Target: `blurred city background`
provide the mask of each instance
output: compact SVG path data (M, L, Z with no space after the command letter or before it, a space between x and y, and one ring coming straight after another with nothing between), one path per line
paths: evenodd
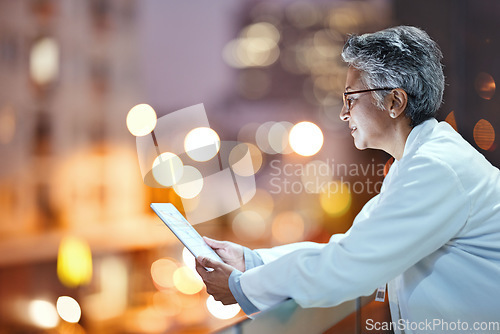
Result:
M438 118L449 122L496 167L500 162L495 133L500 127L500 106L495 83L500 77L499 0L368 0L364 1L224 0L211 1L191 0L0 0L0 333L209 333L245 318L237 307L224 307L210 299L192 269L194 260L148 206L152 202L172 202L183 212L181 197L173 189L152 188L143 183L137 156L136 139L126 127L126 116L133 106L147 102L159 117L189 106L203 103L211 126L222 140L245 142L250 149L257 191L253 199L236 211L194 226L202 235L239 243L251 248L268 247L303 240L326 242L332 234L347 231L360 208L379 190L389 156L380 151L356 151L346 124L339 120L346 70L339 53L348 34L371 32L402 23L424 28L443 50L447 83L445 99ZM367 314L388 317L385 304L366 309ZM350 332L353 327L347 324L336 332Z

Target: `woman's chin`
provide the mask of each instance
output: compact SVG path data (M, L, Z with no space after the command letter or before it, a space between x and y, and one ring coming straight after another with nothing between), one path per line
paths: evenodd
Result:
M354 142L355 147L359 150L363 150L367 149L367 146L363 143L360 142L355 139Z

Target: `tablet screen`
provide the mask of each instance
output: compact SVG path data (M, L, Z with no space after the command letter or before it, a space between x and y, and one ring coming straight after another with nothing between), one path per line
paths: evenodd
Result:
M221 262L223 262L213 249L208 246L202 237L175 207L172 203L152 203L151 207L167 226L195 257L202 256Z

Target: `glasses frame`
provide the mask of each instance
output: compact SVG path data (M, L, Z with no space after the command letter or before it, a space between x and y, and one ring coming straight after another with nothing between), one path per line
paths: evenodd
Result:
M348 106L347 101L347 96L353 94L363 93L375 91L392 90L396 89L398 88L383 87L381 88L377 88L369 89L354 91L344 92L343 95L343 102L344 106L348 112L350 111L351 107L352 106Z

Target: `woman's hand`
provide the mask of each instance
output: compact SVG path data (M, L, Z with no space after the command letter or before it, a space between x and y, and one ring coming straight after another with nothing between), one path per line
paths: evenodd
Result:
M229 265L242 272L246 271L245 270L244 252L242 246L228 241L220 241L208 238L207 237L203 237L205 241L219 256L225 263Z
M207 293L213 296L215 300L222 302L225 305L233 304L237 302L230 290L228 282L229 277L234 269L233 267L227 264L212 260L201 256L197 258L196 265L196 270L202 278L206 286ZM211 271L208 271L204 268L211 268Z

